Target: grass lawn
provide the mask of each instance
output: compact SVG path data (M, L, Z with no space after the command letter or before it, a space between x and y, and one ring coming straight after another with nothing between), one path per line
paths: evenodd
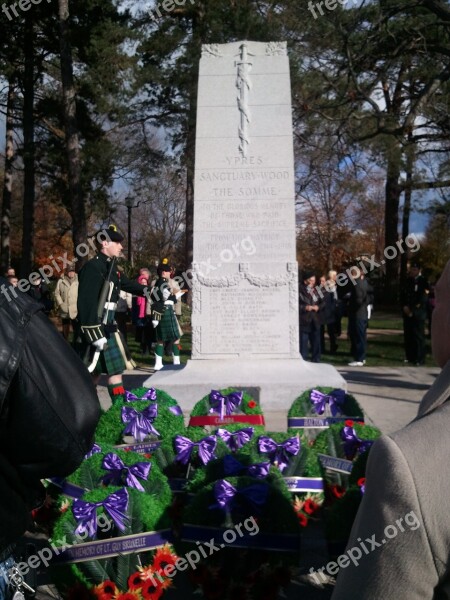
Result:
M394 313L377 311L369 322L367 356L367 366L404 366L403 328L401 316ZM338 342L338 351L336 355L322 354L322 361L337 366L346 366L352 359L350 352L350 343L346 335L348 321L345 317L342 321L342 335ZM191 348L191 335L188 311L184 309L181 324L185 333L181 340L181 361L183 365L190 358ZM138 345L134 340L134 334L131 330L128 337L128 343L133 357L137 364L148 367L154 364L154 356L141 356ZM436 366L431 356L430 342L427 338L427 353L426 366ZM164 363L171 364L171 357L164 357ZM329 350L329 342L326 338L326 349Z

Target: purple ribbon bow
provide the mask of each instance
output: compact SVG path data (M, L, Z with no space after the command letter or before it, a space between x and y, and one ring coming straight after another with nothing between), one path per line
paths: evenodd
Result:
M218 412L220 414L220 418L223 419L224 415L230 416L238 409L242 401L243 396L243 392L233 392L228 395L223 396L220 391L212 390L209 396L210 413Z
M215 483L213 492L216 500L216 504L211 505L209 509L220 508L229 513L239 500L250 506L253 511L260 512L261 507L266 503L268 492L268 486L264 483L257 483L238 490L232 484L225 480L220 480Z
M102 451L101 447L96 443L95 442L91 449L85 456L84 458L85 460L89 458L98 453L101 453Z
M362 440L358 437L354 428L350 426L344 426L341 432L341 438L344 442L344 453L348 459L353 459L355 455L358 451L362 454L370 448L374 442L371 440Z
M235 432L230 432L224 429L219 428L216 433L225 443L231 451L235 451L241 448L250 441L254 433L254 427L247 427L239 430Z
M198 447L198 455L204 466L213 458L213 454L217 444L216 436L212 435L204 438L198 442L193 442L188 438L177 434L174 439L174 444L176 452L176 456L175 459L183 464L187 464L190 461L192 452L194 447Z
M134 488L142 492L145 491L138 479L142 479L147 480L151 469L151 463L142 462L138 462L128 467L116 453L108 453L104 458L102 465L102 468L110 472L102 477L102 480L105 485L126 485Z
M129 434L133 436L137 441L142 442L148 434L160 435L158 431L153 426L153 421L157 418L158 410L157 404L151 404L140 413L130 406L123 406L121 415L122 421L127 425L123 432L124 435Z
M279 470L283 471L288 465L291 457L297 455L300 450L300 443L298 437L293 437L279 444L274 441L273 439L266 436L260 436L258 440L258 449L259 453L265 453L269 454L269 459L273 464L277 463Z
M74 501L72 508L73 515L78 524L74 534L79 535L83 535L86 531L89 538L94 538L97 531L97 508L103 507L106 513L108 513L119 530L123 532L125 529L125 523L127 520L126 510L127 512L129 498L127 488L123 488L109 495L106 499L100 502L93 503L78 499Z
M226 455L223 460L224 474L227 476L232 476L239 475L243 471L249 476L262 479L268 476L270 469L270 462L257 463L257 464L246 466L239 462L237 459L230 455Z
M128 402L148 400L155 401L157 400L157 394L155 389L154 388L150 388L142 397L138 397L133 393L129 391L125 391L125 400Z
M325 394L313 388L310 395L310 400L314 406L312 411L319 415L323 414L328 402L333 417L341 413L341 408L345 400L345 391L341 389L336 389L328 394Z

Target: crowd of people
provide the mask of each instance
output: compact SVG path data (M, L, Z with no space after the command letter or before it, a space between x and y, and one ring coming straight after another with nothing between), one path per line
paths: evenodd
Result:
M180 339L183 333L179 321L181 314L181 297L184 293L174 279L175 269L165 257L153 272L148 267L142 267L134 278L130 280L125 276L120 266L117 266L117 273L112 277L114 289L108 303L113 308L109 312L110 323L103 324L101 333L118 333L121 337L119 344L124 349L125 361L122 370L127 366L132 366L132 361L127 347L130 322L133 326L135 340L139 345L141 356L154 354L155 359L154 370L161 370L164 352L171 357L175 365L180 365ZM77 274L73 265L69 264L57 281L52 292L39 273L38 269L28 292L31 297L43 306L44 312L49 316L53 309L61 324L61 332L65 340L71 343L84 358L86 363L89 359L86 346L86 332L81 332L83 328L94 326L98 320L98 304L101 285L106 276L99 267L105 261L105 268L112 257L118 258L121 254L123 236L115 229L108 232L109 240L105 244L99 243L98 254ZM18 281L14 268L9 267L4 275L10 286L17 287ZM109 340L104 346L114 346L114 342ZM117 368L109 366L104 368L109 375L109 370ZM108 357L108 352L104 352L101 358Z
M374 307L374 288L363 272L359 271L343 286L337 286L337 272L333 270L317 278L314 271L305 269L300 278L299 291L300 352L303 359L318 363L322 355L327 353L326 344L326 333L329 344L329 355L336 355L338 348L338 341L342 334L341 322L345 315L348 319L347 337L350 342L350 355L352 359L347 364L353 367L361 367L366 364L367 342L367 329ZM405 357L404 362L418 366L425 364L426 346L426 325L430 333L434 302L434 289L422 274L420 264L411 262L406 283L401 290L400 298L403 321Z
M338 350L338 342L342 335L342 319L345 315L348 319L347 337L350 342L350 357L349 366L360 367L366 365L367 341L367 330L374 304L374 288L361 271L344 286L337 285L337 271L333 270L319 277L311 270L304 270L299 283L300 352L303 359L319 363L323 354L335 355ZM163 259L155 272L146 267L141 268L134 279L141 288L149 288L148 295L135 295L121 286L115 303L114 320L126 346L128 339L130 320L134 328L135 341L139 344L141 356L155 354L154 369L162 369L162 360L164 353L173 357L173 364L179 364L179 341L183 333L178 320L181 315L181 296L183 292L174 280L175 271L167 259ZM404 333L405 363L422 366L425 362L426 346L426 324L430 332L434 300L433 288L422 274L419 263L412 262L406 283L402 288L400 298ZM54 308L61 321L62 333L65 339L69 340L71 328L75 335L79 320L78 313L79 278L73 265L69 265L56 284L53 294L42 277L35 277L28 294L43 305L45 314L49 314ZM164 318L161 323L157 322L163 314L153 291L158 289L163 282L174 298L164 305L166 310L169 305L174 319ZM16 286L19 281L14 270L11 266L4 275L10 285Z

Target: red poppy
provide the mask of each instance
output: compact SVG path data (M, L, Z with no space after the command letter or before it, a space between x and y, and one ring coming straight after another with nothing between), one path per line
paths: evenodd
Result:
M298 514L297 512L297 518L298 516L300 526L305 527L306 527L308 523L308 519L306 515L303 513L299 512Z
M128 579L128 588L132 590L139 589L142 585L143 582L141 577L141 573L139 572L134 572Z
M256 401L252 400L251 399L248 403L248 408L252 409L256 407L257 405Z
M139 600L140 597L138 593L132 592L125 592L123 593L119 593L119 595L114 596L114 600Z
M149 582L145 582L141 589L141 593L144 600L159 600L163 593L163 589L157 584L156 587L150 580ZM155 577L155 582L159 581Z
M107 580L94 587L93 590L97 597L101 600L111 600L114 595L118 593L118 589L115 584L115 583L109 580Z
M358 479L357 484L357 485L361 487L361 486L365 485L366 479L365 477L362 477Z
M333 495L337 498L340 498L345 495L346 491L345 488L339 485L332 485L331 487L331 491Z
M162 573L167 565L174 565L177 560L177 556L172 553L168 544L158 549L154 557L153 562L153 566L154 570L158 573Z
M148 453L145 453L143 456L148 459L151 459L152 457L152 455Z
M321 506L310 498L308 498L305 502L303 508L304 511L309 515L311 515L315 513L320 507Z
M350 419L346 419L348 420L345 420L345 426L352 427L354 426L354 421Z
M125 390L123 386L112 389L114 390L113 391L113 395L120 395L125 394Z

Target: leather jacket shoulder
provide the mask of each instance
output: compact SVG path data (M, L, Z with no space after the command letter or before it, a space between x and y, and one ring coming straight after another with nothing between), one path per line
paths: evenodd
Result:
M27 326L32 316L37 312L43 309L42 304L35 302L30 296L11 286L5 278L0 277L0 410L12 379L18 367L23 350L26 331Z

